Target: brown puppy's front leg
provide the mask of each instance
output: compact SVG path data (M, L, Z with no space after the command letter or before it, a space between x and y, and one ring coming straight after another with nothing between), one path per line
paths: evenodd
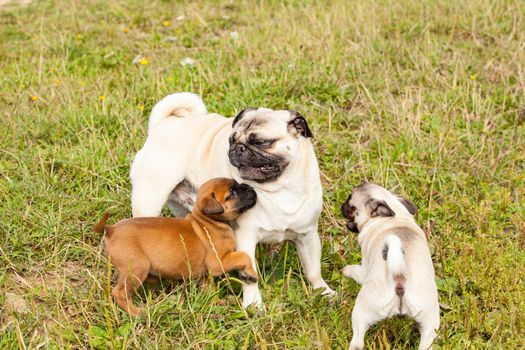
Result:
M229 272L235 270L240 270L239 275L240 279L247 283L255 283L258 279L257 274L254 270L252 266L251 261L248 255L244 252L236 251L237 252L232 252L225 255L222 260L220 264L216 258L212 259L213 263L209 267L213 275L219 275L225 272Z

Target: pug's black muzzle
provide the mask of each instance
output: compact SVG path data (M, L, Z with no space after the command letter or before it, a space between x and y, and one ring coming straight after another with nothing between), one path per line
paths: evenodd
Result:
M288 164L288 163L284 158L264 151L252 145L241 143L235 143L230 146L229 153L229 158L232 165L238 168L242 179L260 182L265 182L273 180L280 176Z

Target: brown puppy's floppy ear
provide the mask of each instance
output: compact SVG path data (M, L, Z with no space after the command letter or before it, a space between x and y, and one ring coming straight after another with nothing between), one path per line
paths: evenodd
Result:
M313 138L313 135L310 129L305 118L298 112L294 110L290 110L290 115L291 113L292 119L288 122L288 126L295 129L301 136L308 138Z
M407 209L411 215L416 215L417 213L417 209L413 203L409 200L400 195L396 195L399 200Z
M211 215L220 214L224 213L224 209L218 201L214 197L207 197L202 200L202 213L206 215Z
M368 200L365 204L365 206L369 212L370 217L375 217L379 216L384 217L391 217L395 216L395 212L391 209L385 201L372 198Z
M256 110L256 108L250 107L248 107L237 114L237 115L234 119L232 123L232 128L240 121L246 112L252 111Z

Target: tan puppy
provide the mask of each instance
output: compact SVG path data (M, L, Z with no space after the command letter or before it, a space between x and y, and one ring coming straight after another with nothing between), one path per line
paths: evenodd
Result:
M196 278L207 273L218 275L234 270L239 270L239 276L245 282L253 283L257 281L257 275L252 266L249 256L245 252L234 251L236 243L234 233L227 221L235 219L242 213L256 204L256 193L249 185L237 183L234 179L219 178L206 181L198 191L195 204L191 213L184 218L167 218L147 217L123 219L114 225L107 226L106 222L109 216L107 212L93 230L100 233L106 232L104 243L111 262L119 272L119 279L111 294L118 305L132 316L140 314L142 310L134 306L131 300L133 292L150 276L172 279Z
M361 265L349 265L344 268L343 273L346 277L352 278L362 286L356 300L352 315L353 337L350 344L350 350L360 350L364 348L364 336L370 326L383 319L399 315L406 315L416 320L419 324L421 340L418 350L426 350L431 347L440 323L438 296L433 265L425 234L412 217L416 212L414 205L405 198L393 194L384 188L375 184L363 183L354 189L352 193L342 207L342 214L349 219L347 226L350 230L358 233L357 239L361 248L362 258Z

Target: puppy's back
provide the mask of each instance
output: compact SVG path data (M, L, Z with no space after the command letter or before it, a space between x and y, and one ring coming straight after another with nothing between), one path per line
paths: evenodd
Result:
M176 236L180 234L184 235L192 231L191 224L185 220L180 218L143 217L138 217L136 218L129 218L121 220L115 224L106 226L107 234L112 240L120 236L122 237L147 236L148 241L152 239L152 236Z

